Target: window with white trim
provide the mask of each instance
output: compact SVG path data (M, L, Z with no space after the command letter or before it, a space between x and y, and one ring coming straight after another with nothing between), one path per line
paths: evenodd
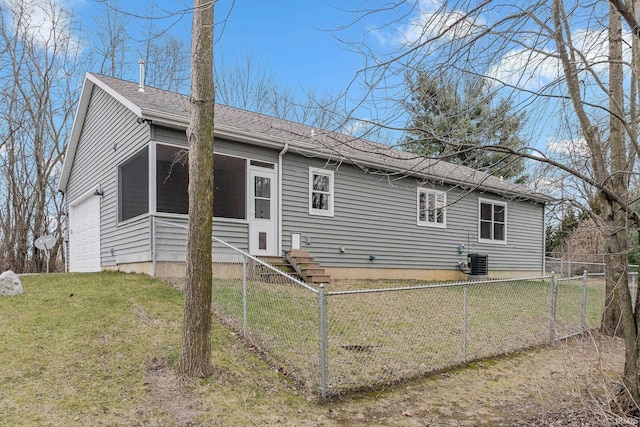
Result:
M428 226L433 227L446 228L446 192L422 188L417 188L417 224L421 226Z
M505 203L483 199L479 199L479 241L491 243L506 243L507 233L507 204Z
M333 171L309 167L309 214L313 215L328 216L332 217L334 214L334 175Z

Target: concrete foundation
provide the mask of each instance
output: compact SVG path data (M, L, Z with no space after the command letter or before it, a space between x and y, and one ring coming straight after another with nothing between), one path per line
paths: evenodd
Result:
M456 270L433 270L378 268L346 268L324 267L326 274L330 275L332 280L341 281L368 280L408 280L439 281L461 281L469 279L468 275ZM171 262L156 262L154 272L154 265L150 262L145 262L122 264L112 267L105 267L104 270L116 270L127 272L148 274L163 279L184 278L186 271L186 263L173 261ZM242 263L212 263L213 277L223 279L240 279L242 275ZM540 271L490 271L487 277L474 277L474 280L533 277L539 277L544 274Z

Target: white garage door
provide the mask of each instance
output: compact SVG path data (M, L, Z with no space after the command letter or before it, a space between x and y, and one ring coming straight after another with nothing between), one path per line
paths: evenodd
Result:
M70 206L69 213L69 241L70 271L75 272L92 272L101 270L100 259L100 197L94 196L89 197L77 203Z

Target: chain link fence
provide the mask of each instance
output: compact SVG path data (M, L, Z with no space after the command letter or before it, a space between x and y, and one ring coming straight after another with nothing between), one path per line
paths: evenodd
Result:
M307 390L325 397L358 390L373 390L470 361L509 353L561 339L599 325L604 301L604 283L587 275L565 278L553 275L520 279L476 281L436 284L417 284L381 282L364 282L350 285L338 283L313 287L221 241L214 239L213 278L213 309L219 320L240 335L268 361Z
M225 323L238 332L268 360L310 391L317 392L323 397L359 390L373 390L470 361L505 354L570 336L599 325L605 289L599 281L588 280L587 275L572 278L538 277L515 280L496 280L442 284L339 290L340 284L313 288L247 255L236 263L214 263L214 310ZM230 277L229 270L236 271L237 277ZM229 250L221 246L216 251Z
M246 254L242 254L236 262L232 262L229 257L223 262L216 262L214 254L212 291L212 307L216 315L223 323L243 337L247 344L255 348L266 360L307 389L313 390L318 388L319 356L319 331L320 327L317 290L293 277L288 276L272 266ZM220 242L214 242L214 253L227 252L231 249Z
M565 279L547 276L512 280L495 280L389 288L365 289L326 292L326 382L319 392L329 395L356 389L373 389L474 360L505 354L570 336L599 325L604 297L603 286L589 286L587 276Z
M606 265L604 262L589 262L582 260L574 259L570 256L566 257L570 259L554 257L545 257L545 269L546 273L554 272L562 277L571 277L577 275L581 275L586 270L591 275L604 274ZM634 274L637 276L640 266L633 264L629 264L630 282Z

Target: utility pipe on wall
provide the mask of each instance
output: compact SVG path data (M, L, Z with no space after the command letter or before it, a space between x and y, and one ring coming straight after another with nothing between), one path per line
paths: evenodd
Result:
M143 59L139 59L138 64L139 62L139 85L138 92L145 92L144 85L144 74L145 70L144 65L144 61Z
M284 154L288 151L289 147L289 143L285 143L283 149L279 152L278 159L278 222L277 251L280 256L282 253L282 211L283 213L282 204L282 174L283 166L282 168Z

